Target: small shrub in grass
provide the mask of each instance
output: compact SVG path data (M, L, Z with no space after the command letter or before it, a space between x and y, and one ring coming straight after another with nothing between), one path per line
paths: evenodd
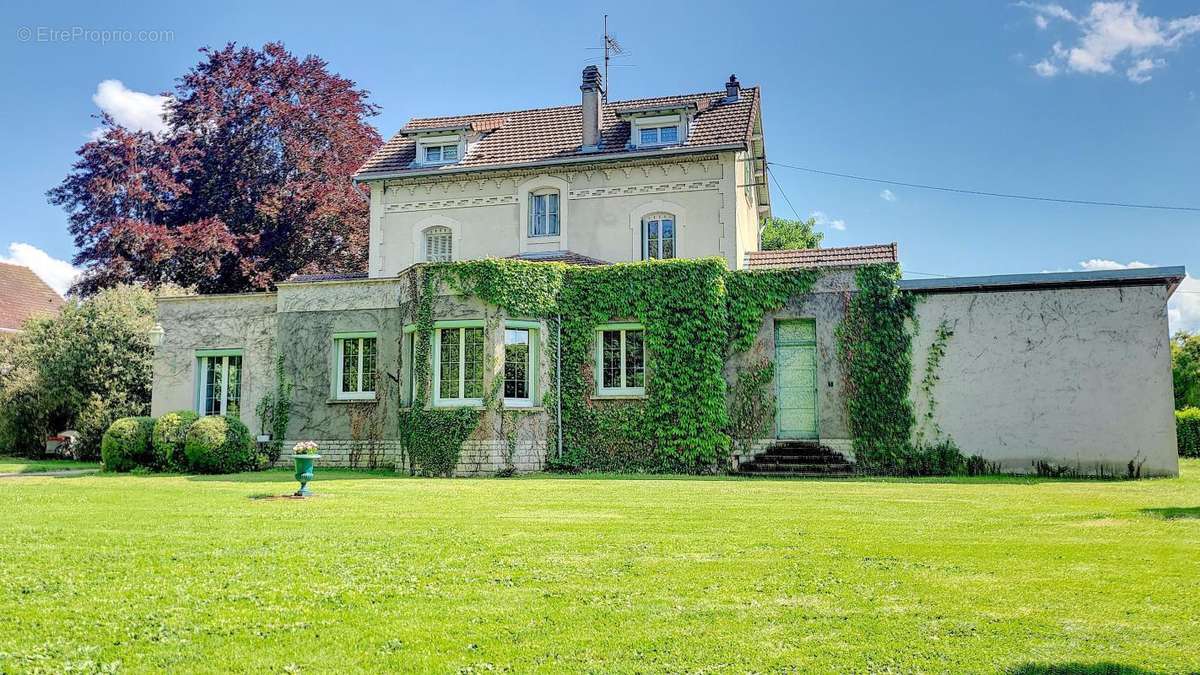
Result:
M1200 408L1194 407L1188 407L1175 412L1178 447L1179 456L1187 457L1200 457Z
M152 445L155 469L163 470L186 467L187 462L184 450L187 432L199 416L192 410L179 410L164 414L157 421L154 426L152 438Z
M184 449L189 469L199 473L233 473L257 468L258 463L252 437L247 427L238 418L227 416L205 416L194 422L187 432Z
M138 467L151 465L153 458L151 439L156 419L150 417L123 417L113 422L101 437L101 457L104 468L109 471L126 472Z

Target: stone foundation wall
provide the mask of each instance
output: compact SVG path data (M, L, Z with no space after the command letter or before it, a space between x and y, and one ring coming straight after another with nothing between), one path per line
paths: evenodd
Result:
M353 468L372 468L405 470L402 460L402 447L398 441L383 441L373 444L367 441L327 440L317 440L320 457L319 466ZM459 461L455 470L455 476L478 476L493 475L509 467L509 447L505 440L469 440L463 443ZM518 474L543 470L547 450L545 442L529 441L517 441L511 459L511 466ZM299 441L289 440L284 443L284 450L275 466L283 468L293 467L291 448ZM371 460L372 449L375 453L373 466Z

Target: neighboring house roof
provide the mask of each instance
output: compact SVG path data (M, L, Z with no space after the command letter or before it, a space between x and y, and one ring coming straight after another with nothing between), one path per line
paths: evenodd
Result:
M442 173L481 168L497 168L563 160L594 160L618 153L651 156L748 144L758 113L760 94L758 87L741 88L737 101L725 102L725 91L650 98L605 103L602 107L600 130L601 140L598 151L581 152L582 114L580 105L456 116L413 119L369 158L355 176L361 180L407 172ZM635 150L628 149L630 122L619 118L621 114L650 109L684 108L695 106L685 143L681 146ZM470 129L484 134L459 162L441 167L413 166L417 141L406 133Z
M606 261L580 254L567 250L558 250L543 252L530 252L509 256L510 259L516 259L539 262L558 262L586 266L595 266L612 264Z
M311 274L292 274L286 281L286 283L299 283L329 281L338 281L364 279L368 278L368 272L355 272L351 273L333 273Z
M1186 276L1186 269L1181 266L1108 270L1040 273L900 280L900 289L921 293L1008 291L1039 288L1099 286L1166 285L1170 296Z
M36 315L57 313L65 300L46 284L28 267L0 262L0 332L10 332L20 330L25 320Z
M755 251L746 253L746 267L751 270L789 269L816 267L845 267L872 264L898 262L897 243L888 244L827 248L788 250Z

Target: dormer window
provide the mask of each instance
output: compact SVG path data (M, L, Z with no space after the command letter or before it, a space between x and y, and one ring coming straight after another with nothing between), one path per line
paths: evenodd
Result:
M427 163L440 163L453 162L458 160L458 144L449 144L447 145L430 145L424 146L425 155L423 160Z
M670 126L652 127L641 127L639 137L639 146L664 145L677 144L679 141L679 128L675 125Z

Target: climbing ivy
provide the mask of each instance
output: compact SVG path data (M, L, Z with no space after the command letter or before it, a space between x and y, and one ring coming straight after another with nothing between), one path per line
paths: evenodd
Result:
M927 431L935 442L941 439L942 431L936 419L937 400L934 395L935 388L940 379L940 367L950 338L955 334L949 320L943 318L935 331L934 338L929 347L926 359L925 369L920 386L920 390L924 399L925 409L917 426L916 442L919 446L924 442Z
M837 329L838 351L845 379L846 404L856 463L864 471L894 472L899 470L913 451L911 437L914 424L914 413L909 397L911 370L911 321L915 319L915 302L912 295L901 292L898 286L900 271L897 263L862 266L855 273L857 292L850 297L845 317Z

